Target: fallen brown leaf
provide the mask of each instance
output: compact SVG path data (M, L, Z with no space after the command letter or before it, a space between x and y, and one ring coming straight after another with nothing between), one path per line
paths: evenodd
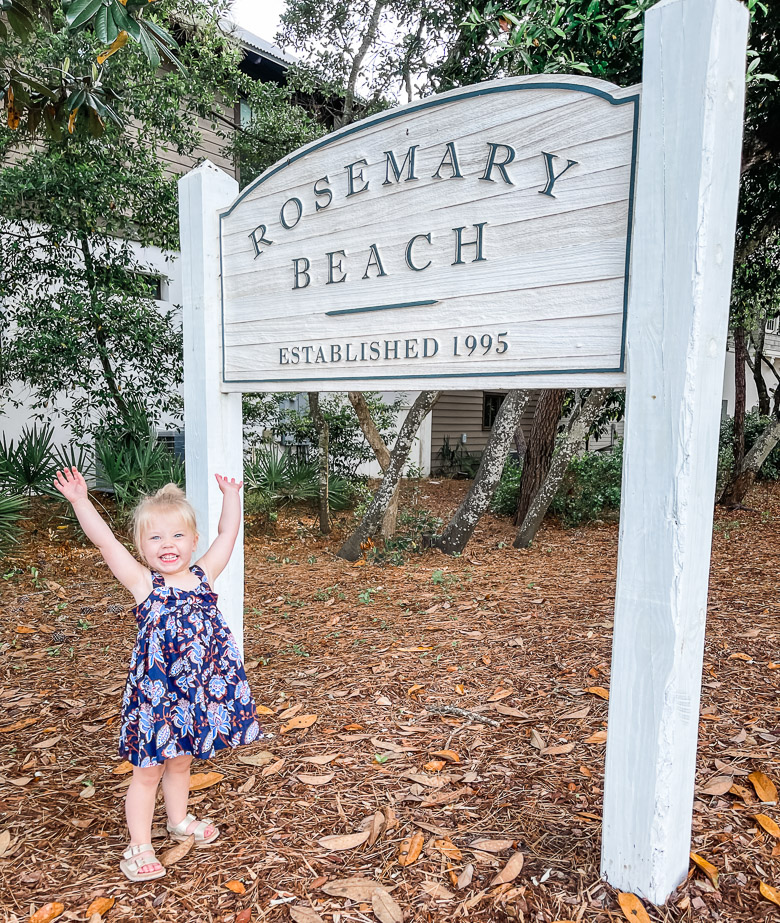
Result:
M716 776L707 783L699 788L699 793L718 796L728 793L731 789L733 784L733 778L729 776Z
M383 888L378 888L373 893L371 899L374 914L381 923L403 923L404 914L401 908L391 895Z
M424 844L424 836L418 832L411 837L402 841L399 847L398 863L403 867L406 867L414 863L419 856Z
M761 813L752 816L764 830L773 837L780 840L780 828L776 822L765 814Z
M331 881L323 884L321 890L330 896L345 898L355 901L371 901L374 892L378 889L383 889L383 886L376 881L358 876L353 876L348 878Z
M332 781L335 776L334 771L329 773L320 775L314 775L301 773L296 776L297 779L304 784L312 786L319 786L324 785Z
M115 898L100 897L93 900L88 907L86 911L86 916L89 918L96 914L102 916L108 912L113 907L115 902Z
M361 832L345 835L334 835L323 837L317 841L322 847L331 851L342 851L357 848L367 841L371 832L366 830Z
M326 923L316 911L311 908L300 905L294 905L289 907L290 916L294 923Z
M718 889L718 884L719 874L717 868L711 863L699 855L691 851L690 857L695 864L703 871L710 881L714 888Z
M427 893L431 897L437 900L450 900L454 899L455 895L440 883L430 880L424 880L421 884L421 889Z
M244 764L256 767L263 767L277 758L271 751L263 750L258 752L244 755L238 755L238 761Z
M220 782L225 778L224 774L213 771L206 773L194 773L190 776L189 791L196 791L208 788Z
M129 773L133 771L133 764L128 761L129 760L125 760L117 766L112 770L112 774L120 775Z
M225 883L224 886L227 889L237 894L242 895L246 893L246 887L241 881L237 880L232 880Z
M780 907L780 891L762 881L759 881L759 890L761 895L768 900L774 903Z
M632 923L650 923L650 918L640 899L632 893L618 893L617 897L619 905L625 917Z
M517 850L510 858L502 869L494 878L490 884L491 888L514 880L522 869L524 861L524 857L522 853Z
M314 725L318 719L319 716L315 714L309 714L305 715L299 715L291 719L288 724L284 725L281 729L281 733L284 734L293 730L306 729Z
M609 691L603 687L597 686L593 686L595 687L590 687L585 690L588 693L592 694L606 700L610 699L609 698Z
M57 902L49 902L43 906L29 917L28 923L49 923L57 918L64 912L65 908L64 904Z
M760 771L755 771L748 776L748 780L752 783L758 797L762 802L769 803L777 803L778 797L777 788L767 775Z
M184 858L192 849L195 841L194 835L190 835L187 839L164 851L159 857L160 863L167 868Z
M463 857L461 852L449 838L441 838L434 840L434 847L446 857L455 861L460 862Z

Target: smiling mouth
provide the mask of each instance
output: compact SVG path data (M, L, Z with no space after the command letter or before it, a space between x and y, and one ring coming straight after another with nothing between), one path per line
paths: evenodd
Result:
M160 557L161 561L168 563L178 560L178 555L172 554L165 554Z

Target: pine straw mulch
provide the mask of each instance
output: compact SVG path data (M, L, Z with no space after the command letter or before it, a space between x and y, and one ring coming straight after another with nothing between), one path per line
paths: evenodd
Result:
M193 851L170 867L166 879L145 885L130 885L117 869L125 838L123 802L128 776L115 773L118 708L135 627L127 594L108 575L95 550L79 544L70 529L39 521L5 567L0 614L0 904L5 922L16 923L50 900L65 904L61 920L84 920L86 907L95 896L115 898L108 921L376 921L371 902L328 896L322 884L357 874L390 888L407 921L624 921L613 890L599 879L600 822L607 702L587 689L608 686L618 527L604 523L567 531L548 521L532 550L514 551L510 521L486 516L463 557L451 559L431 550L408 558L404 566L352 566L333 556L348 525L346 517L328 541L316 536L312 514L299 512L283 517L269 534L249 534L246 550L246 656L250 680L270 738L195 767L225 778L192 794L194 811L219 822L223 835L212 851ZM758 811L780 821L777 805L760 806L746 775L758 769L780 783L776 746L780 730L778 699L778 535L780 488L759 484L749 497L750 512L716 512L692 848L721 871L717 888L696 868L663 909L646 905L651 921L776 921L780 908L759 896L759 879L780 888L780 843L752 819ZM454 507L466 484L424 482L418 504L443 513ZM322 847L321 837L359 833L375 815L377 840L338 852ZM525 856L522 870L512 882L491 888L494 876L517 850ZM416 834L424 838L421 857L403 869L397 862L401 842ZM708 795L701 788L719 776L733 777L736 794ZM158 805L155 844L166 849L163 806ZM435 711L453 705L493 724ZM281 729L307 714L318 718L309 729ZM491 852L471 847L483 838L506 841ZM472 882L453 883L472 864ZM53 629L67 634L64 644L53 643ZM424 768L443 749L452 753Z

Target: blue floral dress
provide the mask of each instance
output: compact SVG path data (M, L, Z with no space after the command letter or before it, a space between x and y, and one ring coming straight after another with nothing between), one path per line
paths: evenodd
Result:
M217 607L217 596L208 584L203 570L195 564L190 569L201 581L193 591L165 586L164 576L152 571L153 588L148 598L133 608L139 628L123 698L119 750L121 756L141 767L157 765L167 759L186 754L205 759L213 756L216 750L255 742L261 735L254 703L236 642Z

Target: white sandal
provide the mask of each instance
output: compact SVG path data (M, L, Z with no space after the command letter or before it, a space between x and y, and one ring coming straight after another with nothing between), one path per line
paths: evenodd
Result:
M210 844L217 839L220 834L219 829L215 825L208 821L198 821L192 814L187 814L181 822L175 825L167 824L167 829L172 839L181 842L186 841L190 835L194 836L194 841L196 846L204 846ZM209 826L213 827L213 831L208 837L204 836L204 832ZM191 831L187 833L187 828L194 822L198 825Z
M120 863L120 869L129 880L135 882L144 882L158 879L166 876L166 871L155 855L154 847L150 844L130 845L123 853L123 859ZM141 872L140 869L155 864L161 866L158 870L151 872ZM152 856L143 861L142 856Z

